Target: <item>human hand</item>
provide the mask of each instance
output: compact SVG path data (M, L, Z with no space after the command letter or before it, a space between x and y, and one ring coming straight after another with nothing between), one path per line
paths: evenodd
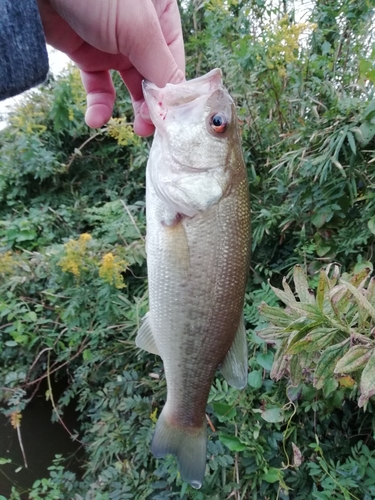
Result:
M178 83L184 79L185 63L182 33L180 17L176 0L38 0L38 4L46 39L49 44L68 55L80 69L83 84L87 94L87 109L84 121L92 128L100 127L111 118L115 97L115 91L110 73L111 68L119 72L131 95L134 111L134 132L141 136L151 135L154 130L143 96L141 82L146 79L163 88L167 83Z

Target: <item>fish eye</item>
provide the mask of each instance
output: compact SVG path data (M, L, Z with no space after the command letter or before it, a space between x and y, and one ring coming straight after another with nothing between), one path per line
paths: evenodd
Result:
M211 117L210 123L211 127L214 131L218 133L222 133L225 132L228 126L228 122L226 118L223 114L217 113Z

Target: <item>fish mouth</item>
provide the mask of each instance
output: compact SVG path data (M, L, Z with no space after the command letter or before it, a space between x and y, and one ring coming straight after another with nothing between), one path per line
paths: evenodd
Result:
M222 71L217 67L205 75L188 81L183 81L177 84L169 83L163 88L160 88L151 82L146 80L142 80L142 89L145 100L150 112L151 119L155 126L166 118L169 109L175 107L189 103L205 95L210 95L216 90L222 87Z
M167 83L165 87L161 88L147 80L142 80L142 88L144 96L147 101L147 95L154 95L163 91L164 94L179 94L181 100L180 105L193 99L197 96L201 96L202 94L211 93L222 86L222 72L220 68L215 68L208 73L199 77L187 81L185 80L177 84Z
M143 94L146 100L146 96L150 94L153 91L160 91L161 89L151 82L145 79L141 81Z

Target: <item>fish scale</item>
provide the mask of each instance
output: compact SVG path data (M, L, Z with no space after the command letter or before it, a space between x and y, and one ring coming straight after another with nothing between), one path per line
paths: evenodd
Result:
M249 264L250 248L250 211L247 176L243 161L234 104L221 82L221 70L214 70L203 77L176 85L168 85L162 90L147 82L144 87L144 93L156 131L148 163L146 175L147 258L150 310L142 324L136 339L138 346L162 357L167 385L167 400L156 425L151 449L157 458L170 453L177 457L182 478L196 488L201 486L205 476L207 428L205 414L208 395L216 371L219 367L229 384L241 389L247 384L247 344L242 312Z

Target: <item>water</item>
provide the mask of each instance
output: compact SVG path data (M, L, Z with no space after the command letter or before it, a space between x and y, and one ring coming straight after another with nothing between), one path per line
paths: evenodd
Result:
M24 493L23 498L28 499L27 492L36 479L40 479L49 476L47 469L56 454L61 454L68 459L66 463L66 468L80 475L79 459L83 457L83 450L80 444L72 441L69 435L60 423L51 423L52 406L50 402L45 399L45 388L44 386L22 413L21 426L21 437L28 465L26 470L19 443L17 432L11 425L8 418L0 413L0 457L12 460L12 464L0 465L0 494L8 498L12 486L15 486L20 493ZM77 419L73 404L64 411L63 421L71 433L78 428ZM59 389L54 389L54 396L57 401Z

